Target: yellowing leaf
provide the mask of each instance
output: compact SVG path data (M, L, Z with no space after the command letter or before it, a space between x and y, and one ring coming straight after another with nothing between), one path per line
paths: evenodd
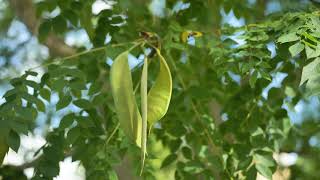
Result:
M160 60L160 70L155 82L155 83L148 93L148 121L150 125L150 127L157 121L161 119L166 113L168 109L171 98L172 88L172 80L170 70L164 58L161 54L159 50L158 49L156 50Z
M9 148L6 142L5 143L5 139L4 137L0 137L0 165L1 167L4 158L9 149Z
M141 147L141 160L142 164L141 165L141 169L140 173L141 175L143 170L144 164L146 151L147 133L147 117L148 111L147 113L148 107L147 96L147 89L148 71L148 65L147 58L144 59L144 64L142 72L141 81L141 106L142 120Z
M191 34L192 36L197 37L201 37L203 34L201 32L197 31L193 31Z
M182 42L185 42L183 43L187 42L189 36L189 32L188 31L184 31L183 33L182 31L181 38Z
M132 140L140 147L141 145L141 130L142 122L141 118L136 102L133 89L131 73L129 68L128 61L128 56L129 52L125 51L117 57L114 61L112 65L110 74L111 74L110 80L111 82L111 87L115 105L115 108L120 122L120 126L128 137Z
M184 31L183 33L182 31L181 38L182 42L184 42L184 43L188 41L188 39L190 36L197 37L201 37L203 34L201 32L197 31Z

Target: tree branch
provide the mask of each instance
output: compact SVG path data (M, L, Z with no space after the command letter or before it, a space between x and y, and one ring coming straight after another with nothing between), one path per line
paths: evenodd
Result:
M11 8L14 10L18 18L26 25L28 29L34 36L38 36L38 29L40 22L37 18L36 15L36 10L33 4L32 0L9 0ZM75 53L76 51L75 49L67 45L63 40L52 33L50 33L44 43L49 49L51 55L54 56L69 56Z

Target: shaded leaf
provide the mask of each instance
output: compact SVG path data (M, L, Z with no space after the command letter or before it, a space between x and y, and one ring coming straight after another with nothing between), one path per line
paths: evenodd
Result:
M18 150L20 146L20 137L16 132L12 131L10 131L9 136L7 138L7 142L9 147L16 152L18 152Z
M174 162L177 158L177 155L175 154L171 154L167 156L163 161L161 165L161 168L164 168L168 166Z
M68 131L67 135L67 139L66 139L69 144L73 144L78 138L79 137L81 132L80 133L80 128L76 127Z
M62 96L58 102L56 106L56 109L57 111L68 106L71 102L72 101L72 97L68 94L63 96Z
M5 140L4 136L0 136L0 165L1 167L4 158L9 149L9 148Z
M78 116L77 119L77 121L82 128L85 128L94 127L94 123L93 123L92 119L88 118L89 117Z
M131 73L129 68L128 59L128 51L125 51L116 58L113 63L111 68L110 77L112 91L115 107L120 123L120 125L123 130L128 138L132 140L140 147L141 143L141 131L142 121L141 116L138 109L134 95L132 81Z
M38 37L40 42L46 41L45 40L50 32L52 28L52 24L50 20L48 20L44 21L40 26L39 29L39 33Z
M90 109L94 107L92 103L88 100L84 99L79 99L74 101L73 100L73 104L79 107L80 108L86 109Z
M59 129L63 130L69 127L73 124L75 116L74 113L72 113L65 115L61 120L59 125Z
M48 101L49 102L50 102L51 94L50 90L46 88L42 88L39 93L41 97Z

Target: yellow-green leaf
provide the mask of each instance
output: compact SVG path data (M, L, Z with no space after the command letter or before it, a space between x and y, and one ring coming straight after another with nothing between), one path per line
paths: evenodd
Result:
M148 101L147 103L148 97L147 87L148 73L148 65L147 58L145 58L141 77L141 106L142 120L142 124L141 143L141 160L142 164L141 165L141 169L140 173L141 175L143 170L144 164L146 151L147 133L147 127L148 107Z
M4 137L0 137L0 165L1 167L4 158L9 149L9 148L6 142L5 143L5 139Z
M148 121L150 125L150 127L157 121L161 119L166 113L168 109L171 98L172 88L172 80L170 70L164 58L161 54L159 50L158 49L156 50L160 60L160 70L155 82L155 83L148 93Z
M181 33L181 39L183 43L184 41L184 43L188 41L188 39L190 36L197 37L201 37L203 34L201 32L197 31L185 31Z
M110 74L111 78L111 87L116 111L119 119L120 125L123 130L128 137L132 140L140 147L141 145L141 129L142 123L141 116L138 109L135 98L133 89L131 73L129 67L128 60L128 56L129 52L125 51L117 57L114 61L112 65Z

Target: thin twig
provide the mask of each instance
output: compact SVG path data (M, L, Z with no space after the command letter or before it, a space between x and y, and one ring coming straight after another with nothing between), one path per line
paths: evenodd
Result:
M40 67L45 67L49 65L59 63L59 62L71 59L73 59L80 56L95 52L103 50L110 46L103 46L101 47L100 47L84 51L80 52L81 53L73 54L73 55L62 58L57 58L52 62L45 63L38 66L34 67L28 70L32 70L36 69ZM116 47L123 46L129 44L135 44L134 46L129 49L131 50L137 46L141 44L142 39L138 39L132 42L123 43L115 44L111 45L111 47Z

